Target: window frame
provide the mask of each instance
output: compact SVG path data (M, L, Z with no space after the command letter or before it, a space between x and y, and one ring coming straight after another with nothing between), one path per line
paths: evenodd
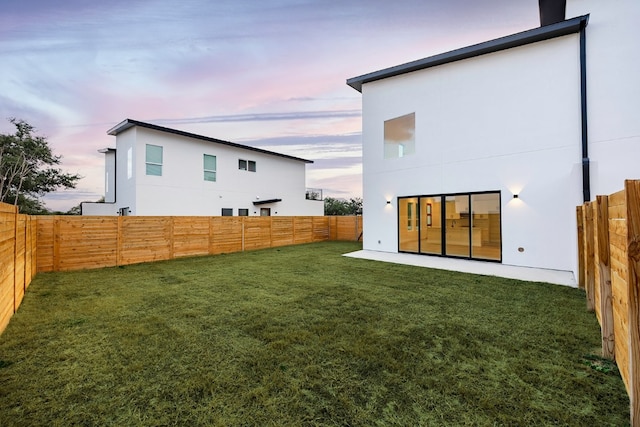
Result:
M385 120L383 124L383 157L385 160L396 159L400 159L405 157L414 155L416 152L416 113L414 112Z
M439 194L428 194L404 196L397 197L396 204L399 208L396 212L397 218L397 247L399 253L409 253L427 256L436 256L490 262L502 263L503 253L503 247L502 224L503 220L502 191L497 190L490 191L466 192ZM487 213L476 211L474 196L495 195L497 203L498 225L492 229L497 233L498 256L492 257L475 253L473 229L482 230L473 224L477 221L486 221L487 217L491 215L491 210ZM461 219L456 219L457 223L464 221L464 217L468 217L468 237L469 255L457 255L448 251L447 244L447 230L446 219L447 199L451 197L467 197L468 201L467 211L461 211ZM439 199L440 208L435 210L427 202L426 221L427 227L417 227L418 233L417 247L416 251L403 248L411 240L402 240L403 230L414 231L411 225L420 223L423 212L420 207L424 198ZM441 244L439 253L431 252L424 252L421 246L424 234L433 229L433 216L437 212L440 218L440 234ZM401 215L400 208L402 201L406 199L407 207L412 203L409 199L417 199L418 203L411 208L411 214L407 213L406 217ZM479 215L486 215L481 220ZM488 230L492 230L490 224Z
M152 144L145 144L145 175L150 176L162 176L163 168L163 146ZM155 150L155 148L159 148L160 158L160 163L149 160L150 154L149 150L152 146ZM159 173L152 173L154 167L158 168Z
M203 177L204 181L213 182L217 182L217 156L209 154L203 154ZM214 169L207 168L207 158L212 158L214 163ZM214 179L207 179L210 178L212 177Z
M256 172L257 168L257 162L253 160L242 159L238 159L238 169L244 171L252 172Z

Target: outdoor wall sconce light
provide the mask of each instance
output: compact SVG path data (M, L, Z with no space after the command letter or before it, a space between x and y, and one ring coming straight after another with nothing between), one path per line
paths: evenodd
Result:
M514 194L513 197L514 199L518 199L519 197L519 195L518 194Z
M387 200L386 203L388 205L392 204L391 203L391 200Z

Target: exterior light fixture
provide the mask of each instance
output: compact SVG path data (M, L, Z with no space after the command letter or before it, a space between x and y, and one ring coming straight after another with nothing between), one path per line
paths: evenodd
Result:
M387 200L386 203L388 205L392 204L391 203L391 200Z
M513 197L514 199L518 199L519 197L519 195L518 194L514 194Z

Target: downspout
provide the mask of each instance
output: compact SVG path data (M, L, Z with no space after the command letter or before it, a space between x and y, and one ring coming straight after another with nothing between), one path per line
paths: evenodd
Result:
M582 26L580 32L580 67L581 89L581 118L582 140L582 169L583 191L583 201L587 202L591 200L590 189L590 162L588 154L588 133L587 110L587 88L586 65L586 21Z

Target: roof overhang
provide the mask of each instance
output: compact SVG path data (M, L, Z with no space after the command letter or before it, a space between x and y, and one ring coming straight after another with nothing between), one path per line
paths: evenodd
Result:
M496 39L444 53L396 66L348 79L347 84L356 90L362 93L362 85L371 82L453 62L483 55L567 35L579 32L588 25L589 14L515 34Z
M275 152L222 140L201 135L191 133L174 129L168 128L153 124L130 119L126 119L107 131L108 135L116 136L121 133L131 128L136 126L157 131L210 142L261 153L275 156L306 163L314 163L313 161Z
M99 149L98 152L101 153L105 154L111 152L116 152L116 149L114 148L102 148L104 149Z
M254 200L253 205L260 205L278 202L282 201L282 199L276 198L274 199L270 199L255 201Z

